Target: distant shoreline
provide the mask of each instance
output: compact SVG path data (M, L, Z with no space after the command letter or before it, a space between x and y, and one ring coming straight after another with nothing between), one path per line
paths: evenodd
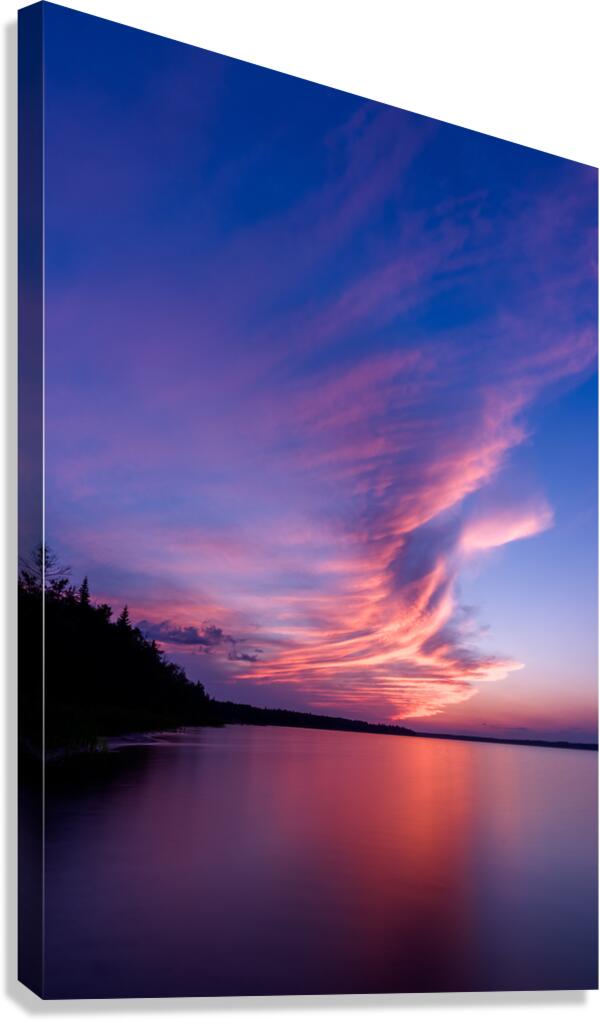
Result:
M73 759L80 763L83 758L94 760L108 753L116 752L143 744L153 745L161 742L164 737L190 728L234 725L263 727L270 726L293 729L306 729L333 732L374 734L413 738L509 745L583 751L598 751L598 744L590 742L551 741L540 739L501 738L476 735L425 732L391 724L378 724L341 717L333 717L290 710L261 708L250 705L210 700L216 715L210 723L183 723L177 726L103 735L87 746L48 749L45 756L38 753L24 740L20 744L28 759L44 760L47 766L63 766Z
M485 743L500 744L508 744L522 746L554 748L572 750L598 751L598 743L559 741L551 741L539 739L498 738L474 735L452 734L415 731L413 736L437 739Z
M294 728L363 733L385 734L396 736L510 745L592 751L598 751L598 743L587 742L551 741L541 739L509 738L461 734L425 732L391 724L373 724L366 721L354 720L342 717L333 717L292 710L272 709L260 708L255 706L230 702L211 701L223 724L231 724L290 727Z

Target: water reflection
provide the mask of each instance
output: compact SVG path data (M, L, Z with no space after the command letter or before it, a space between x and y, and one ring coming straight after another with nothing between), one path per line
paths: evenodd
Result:
M596 984L596 757L594 753L271 728L231 727L219 731L191 730L170 740L118 754L109 774L50 785L47 816L46 993L54 997L464 990L589 987Z

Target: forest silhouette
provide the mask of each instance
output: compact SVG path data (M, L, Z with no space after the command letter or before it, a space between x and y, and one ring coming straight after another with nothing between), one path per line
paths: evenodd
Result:
M22 748L40 758L67 753L102 750L106 737L175 729L186 726L216 726L231 724L294 727L466 741L597 750L597 743L574 742L416 731L396 724L375 723L296 710L259 707L210 698L201 682L190 681L182 667L168 660L155 641L149 639L133 624L126 604L115 620L109 604L92 602L87 576L78 587L70 582L70 572L47 547L39 545L30 559L22 563L19 575L19 732Z
M132 623L126 605L115 621L110 605L92 603L87 577L78 588L70 582L69 569L61 566L53 552L39 545L30 561L22 563L19 578L19 625L20 733L34 751L39 746L43 713L46 749L95 749L102 737L129 732L176 728L180 726L209 724L215 722L212 704L202 684L190 681L181 667L168 661L154 641L148 641Z

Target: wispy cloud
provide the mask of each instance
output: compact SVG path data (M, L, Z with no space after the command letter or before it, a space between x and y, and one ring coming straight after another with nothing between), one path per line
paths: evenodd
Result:
M135 207L145 227L142 237L111 219L111 258L90 244L89 227L52 212L48 317L48 521L73 565L97 563L105 599L127 598L145 632L176 656L212 655L199 662L226 683L261 688L309 705L378 718L434 715L471 698L481 683L503 678L522 665L514 655L485 651L493 642L460 599L460 579L471 564L553 527L553 512L537 483L521 488L519 500L499 499L491 487L510 470L514 453L535 441L534 410L594 372L596 351L594 282L595 180L590 170L515 148L499 151L498 142L353 98L333 97L329 120L314 94L285 79L303 117L282 125L265 102L246 106L242 123L227 76L252 72L210 67L218 86L217 107L172 123L177 167L154 174ZM155 149L153 136L144 139L129 169L137 179ZM68 274L51 253L75 245L79 256ZM94 207L84 179L78 184L77 207ZM171 103L173 73L168 74L158 110ZM105 237L105 203L96 229ZM218 122L222 130L213 150L210 140ZM93 152L93 135L80 144Z

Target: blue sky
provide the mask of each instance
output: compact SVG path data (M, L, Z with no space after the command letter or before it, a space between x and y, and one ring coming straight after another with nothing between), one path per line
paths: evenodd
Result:
M596 727L596 170L50 5L45 5L46 195L47 526L49 539L78 576L88 572L93 593L118 609L126 600L136 620L215 695L372 719L404 719L421 727L549 736L592 736Z

